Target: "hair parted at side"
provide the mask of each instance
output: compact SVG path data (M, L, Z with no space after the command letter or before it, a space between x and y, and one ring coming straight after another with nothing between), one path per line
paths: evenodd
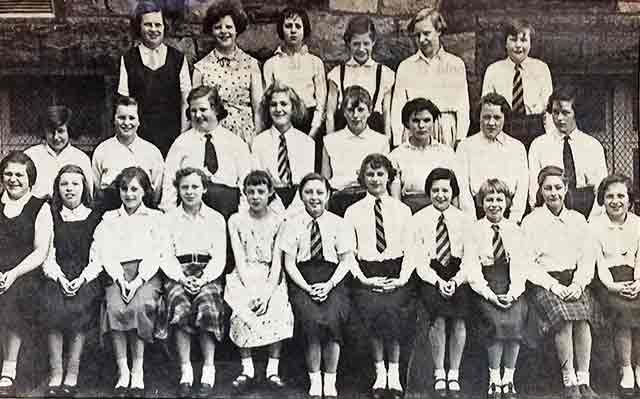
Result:
M21 151L10 151L0 162L0 175L2 175L6 168L9 163L14 163L21 164L26 166L26 171L30 187L34 186L37 176L37 171L34 163L32 159Z
M323 182L327 191L327 193L331 193L331 186L327 178L317 173L313 172L306 175L302 178L300 183L298 189L299 194L302 194L303 191L305 186L308 182L316 180L319 181Z
M173 180L173 185L176 190L176 204L179 205L182 203L182 198L181 200L179 186L183 178L195 173L200 178L202 185L204 189L204 193L203 197L206 196L209 178L202 169L193 167L185 167L176 171L175 177Z
M597 194L597 201L598 205L603 206L604 204L604 197L607 190L612 184L619 183L625 185L627 189L627 194L629 198L630 203L633 204L634 202L633 188L633 184L630 178L625 175L621 174L610 174L602 180L598 187Z
M201 85L191 90L186 101L190 105L195 100L205 97L207 97L210 105L216 115L218 122L227 117L228 111L226 110L220 97L216 86ZM187 120L191 121L191 117L189 108L187 108L186 113Z
M506 183L499 179L495 178L491 178L482 183L478 191L477 195L477 199L478 205L482 206L485 197L489 194L505 194L506 204L505 212L511 208L513 198L513 194Z
M120 190L126 187L135 179L136 179L144 191L143 200L144 205L150 208L156 208L153 198L153 189L148 175L145 170L140 167L132 166L122 170L115 179L113 184L118 191L120 197Z
M421 97L419 98L415 98L407 102L403 107L401 112L403 125L408 129L409 127L409 122L413 115L419 112L428 111L431 115L434 121L440 118L441 113L438 107L430 100Z
M536 33L534 28L532 24L525 19L521 18L512 18L503 23L502 28L505 40L510 36L516 37L522 33L528 32L531 39L533 39Z
M443 168L435 168L430 172L425 181L425 195L430 196L431 189L435 181L440 180L448 180L450 184L452 192L452 198L458 197L460 193L458 182L455 173L451 169Z
M270 107L273 97L277 93L286 93L288 96L291 103L292 110L291 111L291 123L295 126L301 124L304 118L305 110L304 104L294 89L287 85L276 79L265 91L261 100L260 107L260 112L264 123L267 128L273 126L273 120L271 116Z
M425 8L421 10L412 18L407 27L407 31L411 34L415 33L415 28L416 24L428 18L430 19L434 27L437 31L441 33L445 32L447 28L447 24L445 19L443 15L438 11L434 9L430 8Z
M358 182L362 187L366 187L365 180L365 176L366 168L369 167L372 169L376 169L383 168L387 171L388 176L387 189L389 191L391 183L393 182L397 174L396 170L387 156L379 153L373 153L369 154L364 158L358 171Z
M51 132L60 127L66 125L69 129L69 124L72 118L73 113L72 113L71 109L63 105L54 105L46 108L45 112L41 115L39 123L41 132L43 137L45 136L47 132ZM69 135L71 136L71 131L69 131Z
M372 19L367 15L359 15L351 18L348 23L344 33L343 38L347 46L349 46L351 40L354 35L359 34L369 34L371 40L375 42L377 38L377 33L375 25Z
M170 26L169 21L166 16L160 4L155 1L151 0L144 0L139 2L133 12L133 16L130 20L130 26L131 32L133 37L137 39L141 37L141 28L142 18L144 14L153 13L159 12L162 13L162 17L165 28L165 36Z
M279 13L278 18L276 25L277 33L280 40L284 40L284 35L283 26L286 19L289 19L297 16L301 19L303 26L303 38L306 39L311 35L311 26L308 14L303 8L295 7L287 7Z

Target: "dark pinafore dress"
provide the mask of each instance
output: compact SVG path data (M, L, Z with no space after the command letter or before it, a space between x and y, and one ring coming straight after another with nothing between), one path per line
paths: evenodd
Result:
M4 214L5 204L0 203L0 272L5 273L15 267L31 253L34 249L35 221L40 210L45 201L32 196L25 205L21 213L17 217L7 218ZM37 305L34 299L38 296L37 291L41 274L40 270L36 269L16 279L10 288L0 296L0 328L11 330L19 333L33 327L37 312Z
M47 278L42 285L40 294L43 301L41 323L48 328L60 331L79 332L84 332L97 323L99 312L99 302L104 294L98 279L82 286L74 297L65 297L58 282ZM79 221L65 222L57 211L52 211L54 226L54 244L56 252L56 261L67 279L71 281L80 275L89 262L89 252L95 229L100 220L100 213L93 210L85 220Z
M471 293L470 288L468 284L464 284L456 288L454 295L450 298L446 298L441 295L437 286L422 282L420 286L420 296L424 304L425 308L428 312L432 321L439 317L457 319L466 319L470 313ZM430 266L442 280L448 281L456 275L460 269L461 259L456 257L451 257L448 265L444 266L436 259L431 259Z
M376 105L380 94L380 88L382 73L382 64L378 64L376 70L376 82L375 91L372 95L372 110L368 120L368 124L371 129L379 133L385 133L385 127L383 115L378 111L374 111L373 109ZM335 129L337 131L343 129L347 126L347 123L341 108L341 104L338 104L334 117ZM344 96L345 90L344 82L346 65L341 63L340 68L340 87L342 95Z

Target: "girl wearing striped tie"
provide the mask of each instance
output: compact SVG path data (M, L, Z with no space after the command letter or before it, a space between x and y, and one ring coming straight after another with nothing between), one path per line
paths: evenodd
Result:
M488 399L511 399L516 397L513 378L528 311L527 303L522 295L525 289L526 271L530 264L524 245L523 236L519 228L515 223L504 217L505 212L511 207L512 195L506 183L498 179L489 179L481 185L478 194L478 199L483 208L485 217L475 223L472 232L473 241L476 245L476 260L467 265L469 283L472 289L480 296L478 305L483 321L480 331L487 347L489 366L489 376ZM504 365L504 373L501 378L500 366Z
M396 173L389 159L381 154L370 154L363 160L358 179L360 183L367 191L366 197L350 206L345 213L345 219L354 229L356 236L358 265L353 269L353 273L360 282L353 292L354 303L361 315L367 331L370 335L375 365L376 377L371 393L373 399L385 398L387 389L391 398L402 398L403 390L399 375L400 342L407 339L408 324L413 308L413 302L409 290L403 287L408 283L411 274L408 268L402 269L402 262L404 251L405 228L411 216L411 209L399 200L389 195L388 188ZM385 348L387 354L388 370L384 361Z
M435 168L428 176L425 183L425 193L430 196L431 204L414 215L410 222L407 250L403 262L410 269L416 268L418 275L424 283L420 285L420 295L431 318L429 335L434 366L434 389L436 397L461 398L461 387L459 381L459 369L466 338L466 327L465 320L469 314L470 287L462 284L466 282L464 264L475 261L471 252L473 246L468 244L464 234L471 227L471 221L458 209L450 205L452 199L458 196L460 191L455 174L451 169ZM445 374L445 353L448 346L449 371Z
M353 230L347 227L342 218L325 210L330 188L328 181L321 175L310 173L301 180L299 192L306 209L286 221L279 237L279 246L285 257L285 268L291 281L289 293L296 321L305 338L305 354L310 380L309 397L317 399L321 398L330 399L337 397L336 374L342 341L342 329L348 318L350 309L350 301L347 287L343 281L345 277L353 267L355 260L353 256L355 241ZM322 379L320 365L324 364L324 374Z

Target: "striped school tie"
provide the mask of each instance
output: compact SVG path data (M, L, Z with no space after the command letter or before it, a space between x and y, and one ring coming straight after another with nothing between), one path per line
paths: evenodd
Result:
M512 109L515 114L525 115L525 108L523 94L523 88L521 71L522 67L520 64L515 64L515 72L513 80L512 103Z
M449 236L447 227L444 221L444 216L445 215L441 214L438 220L436 231L436 258L443 266L447 266L450 260L451 256L451 248Z
M381 253L385 250L387 246L385 236L385 232L383 223L383 218L381 208L381 201L379 197L375 201L374 209L375 221L376 243L376 248L379 253Z
M505 250L501 236L499 231L500 227L495 224L490 227L494 230L493 240L492 238L494 263L500 260L503 260L506 256Z
M289 186L292 182L292 174L288 154L286 140L284 134L280 134L280 139L278 149L277 165L278 169L278 175L282 183Z
M310 258L313 260L320 260L323 258L322 249L322 240L320 231L318 223L315 218L312 222L310 234Z
M569 141L570 137L566 135L564 136L563 153L563 163L565 176L568 181L569 188L575 189L577 185L576 178L576 172L574 159Z

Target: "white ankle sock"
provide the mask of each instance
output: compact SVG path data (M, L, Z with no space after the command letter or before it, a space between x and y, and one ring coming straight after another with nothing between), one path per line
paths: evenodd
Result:
M212 388L215 384L216 372L215 366L213 365L203 365L202 372L201 380L201 384L208 384L212 386Z
M336 373L331 373L325 372L323 378L323 390L324 396L337 396L336 381Z
M575 371L572 366L571 368L563 368L562 371L563 382L564 386L572 386L577 385L577 380Z
M15 361L3 361L1 375L4 376L9 377L15 380L16 374L17 362ZM11 382L7 379L3 379L1 383L0 382L0 386L10 386Z
M387 377L388 381L388 386L390 389L394 389L402 391L402 386L400 382L399 373L399 363L389 363L388 368L388 373Z
M310 396L321 396L322 394L322 379L321 374L318 370L317 372L310 372L309 375L310 385L309 392L308 392Z
M375 362L375 366L376 378L372 388L375 389L384 389L387 385L387 371L383 360L378 362Z
M504 371L501 383L504 385L509 383L513 383L514 382L514 378L515 368L504 368Z
M634 375L632 367L630 365L628 366L621 367L621 377L620 386L624 388L633 388L635 383L634 379Z
M241 359L242 369L242 373L246 375L250 378L253 378L255 375L255 371L253 362L252 357L246 357L248 358L243 358Z
M191 362L181 363L181 375L180 384L186 383L189 384L193 384L193 368Z
M501 386L500 369L495 369L489 368L489 385L494 384L497 386Z
M116 360L119 376L119 377L116 383L116 387L121 387L128 388L130 381L130 371L128 365L127 358L121 358Z
M279 359L277 358L273 358L269 357L266 369L266 376L268 377L272 375L279 375Z
M590 375L588 371L578 371L577 373L576 371L577 384L580 385L590 385Z
M446 373L444 369L435 369L434 372L434 380L445 380L446 378ZM437 383L436 383L434 387L436 389L446 389L446 382L442 381L441 381Z
M460 390L459 377L459 370L457 369L450 369L448 372L447 377L447 381L449 382L454 381L458 381L457 385L456 383L452 384L448 383L448 386L449 390Z

